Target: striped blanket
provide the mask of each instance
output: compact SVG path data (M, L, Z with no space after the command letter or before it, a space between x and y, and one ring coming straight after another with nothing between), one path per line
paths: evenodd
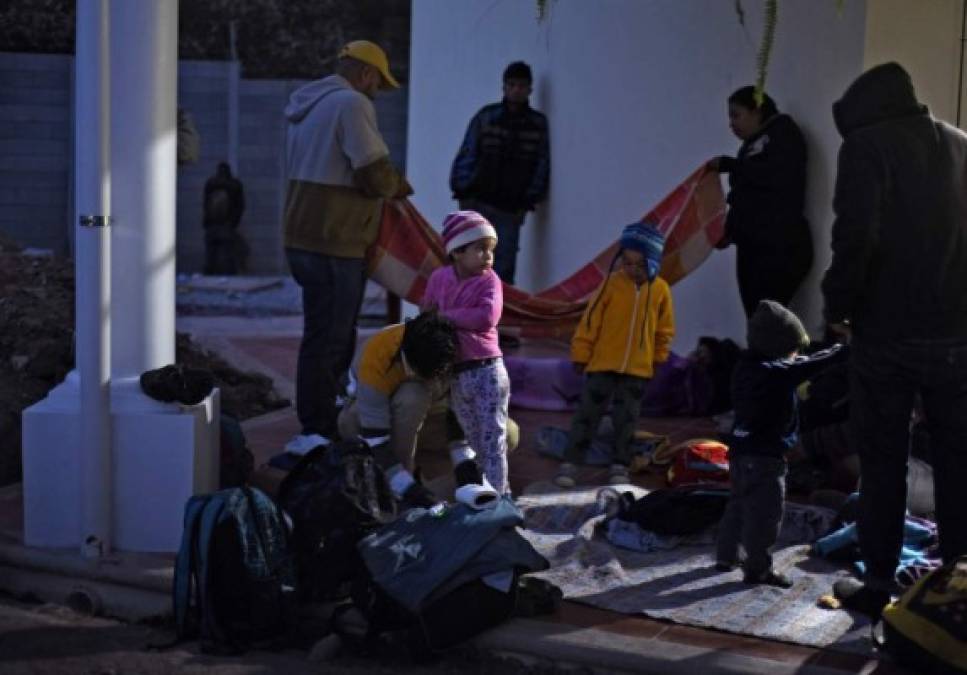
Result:
M658 227L667 239L661 276L673 285L698 267L709 255L724 232L725 202L718 174L703 167L693 173L641 219ZM409 302L419 305L431 272L446 262L441 238L409 200L387 200L384 207L379 237L368 253L368 265L371 278ZM525 337L569 340L589 298L605 278L619 246L616 240L570 277L539 293L531 294L510 285L504 284L504 308L501 323L502 331Z

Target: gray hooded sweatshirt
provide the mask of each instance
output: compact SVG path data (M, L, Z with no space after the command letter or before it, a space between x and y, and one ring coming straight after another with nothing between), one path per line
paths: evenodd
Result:
M405 194L409 191L406 182L390 163L388 149L378 130L374 106L366 96L352 88L346 79L337 74L310 83L293 92L284 112L287 121L286 168L288 183L284 220L286 247L307 250L337 257L360 258L377 237L382 199Z

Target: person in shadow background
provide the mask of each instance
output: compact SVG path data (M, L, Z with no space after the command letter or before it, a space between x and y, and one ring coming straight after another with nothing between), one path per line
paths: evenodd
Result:
M233 175L227 162L220 162L214 175L206 181L204 189L203 212L203 224L205 232L205 258L204 273L211 275L232 275L244 272L249 249L244 239L238 231L241 218L245 208L244 190L241 182Z
M761 103L756 100L754 87L746 86L735 91L728 99L729 126L742 143L737 157L723 156L713 158L707 165L713 170L729 174L728 212L726 222L726 235L717 247L736 246L738 285L746 317L750 319L762 299L772 299L786 307L812 266L813 248L808 223L804 215L807 157L805 140L798 126L790 116L779 112L773 99L763 92Z

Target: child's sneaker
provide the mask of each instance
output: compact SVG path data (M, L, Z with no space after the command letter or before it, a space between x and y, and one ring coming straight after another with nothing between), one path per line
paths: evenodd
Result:
M747 573L743 579L743 583L750 584L768 585L786 589L793 587L793 581L784 574L778 573L773 570L769 570L762 574L753 576Z
M568 462L564 462L560 466L553 482L559 487L568 488L574 488L577 484L577 475L578 469L576 465Z
M294 437L285 445L284 450L287 452L297 456L302 456L319 446L327 446L331 445L331 440L327 437L314 433L310 434L301 434Z
M611 485L626 484L630 483L630 478L627 466L622 464L612 464L609 470L609 482Z
M443 501L441 500L431 491L420 482L413 482L402 495L401 500L404 506L411 508L430 508Z

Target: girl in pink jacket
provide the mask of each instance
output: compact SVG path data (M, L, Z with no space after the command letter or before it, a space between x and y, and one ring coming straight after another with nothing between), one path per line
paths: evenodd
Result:
M506 431L510 390L510 383L498 342L497 325L502 313L503 298L501 281L492 268L497 236L492 224L475 211L457 211L445 217L442 236L451 264L438 269L431 275L423 300L423 309L435 309L457 326L458 354L451 381L451 406L467 440L451 443L450 451L458 485L457 498L462 501L461 491L473 490L477 505L493 500L494 495L490 488L498 495L509 494ZM479 455L483 476L475 459Z

